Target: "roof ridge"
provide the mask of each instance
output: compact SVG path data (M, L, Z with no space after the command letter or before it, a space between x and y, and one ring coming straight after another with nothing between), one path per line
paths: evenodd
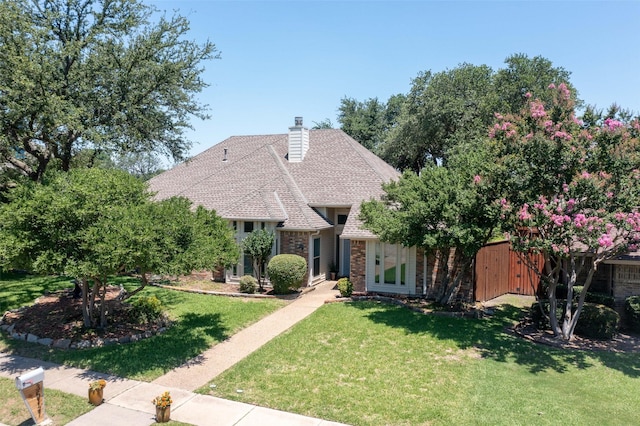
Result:
M365 161L376 175L381 178L384 183L386 180L386 176L379 172L375 164L371 160L369 157L362 154L365 153L372 155L377 159L387 164L384 160L379 157L374 153L365 147L346 133L340 129L335 129L341 131L343 139L348 143L357 147L354 151L361 157L363 161ZM394 166L388 165L392 168Z
M268 145L268 150L270 154L275 160L282 173L285 178L285 184L290 190L292 194L298 201L302 201L304 205L313 211L309 206L308 199L304 195L278 155L272 145ZM306 209L300 207L300 211L307 221L308 225L312 223L312 218L310 218ZM300 205L301 203L297 203Z

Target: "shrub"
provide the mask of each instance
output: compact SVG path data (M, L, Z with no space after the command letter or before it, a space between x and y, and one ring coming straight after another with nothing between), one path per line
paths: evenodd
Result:
M574 331L576 335L600 339L611 339L617 330L620 322L620 317L616 311L608 307L599 304L585 303ZM539 329L548 329L550 326L548 319L541 312L537 302L532 305L530 312L531 319ZM564 310L564 301L559 300L556 315L560 323ZM549 313L549 301L541 301L542 306L547 317ZM574 303L573 309L577 308L577 303Z
M164 314L160 300L155 296L144 296L136 299L132 302L131 316L132 320L142 324L156 321Z
M640 332L640 296L629 296L625 301L625 312L626 312L629 325L634 332Z
M245 275L240 278L239 283L239 291L242 293L252 294L256 292L257 288L257 282L256 278L250 275Z
M267 268L267 272L270 280L273 286L274 293L279 294L286 294L292 289L298 289L302 284L303 278L307 271L307 265L305 259L301 256L290 254L281 254L273 257L269 262Z
M596 304L601 304L611 308L613 308L615 302L614 297L604 293L594 292L588 291L585 296L585 302ZM582 291L584 287L582 286L574 286L574 301L577 302Z
M338 289L339 290L342 297L349 297L352 295L353 291L353 285L349 279L345 277L338 279L337 285Z
M614 310L606 306L598 304L585 303L582 310L581 314L575 329L575 333L581 336L602 339L611 339L616 332L618 328L620 320L619 314Z

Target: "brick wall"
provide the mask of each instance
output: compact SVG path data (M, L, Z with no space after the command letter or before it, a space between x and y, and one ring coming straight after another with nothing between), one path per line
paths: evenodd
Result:
M365 292L366 265L366 241L361 241L351 240L350 267L350 280L352 283L355 292Z
M280 231L280 246L279 253L284 254L293 254L301 256L308 262L309 254L309 242L310 232L285 231ZM303 286L307 286L309 275L307 271L303 279ZM307 270L309 269L309 265L307 265Z

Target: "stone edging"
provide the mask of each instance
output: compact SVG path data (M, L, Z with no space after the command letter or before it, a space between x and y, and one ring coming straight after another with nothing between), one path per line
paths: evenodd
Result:
M124 344L138 341L147 338L162 334L169 328L170 324L165 324L164 326L152 331L148 330L142 333L134 333L118 338L106 338L98 337L90 339L77 340L42 338L36 335L29 333L15 332L15 324L4 324L5 316L9 313L18 313L28 308L28 306L24 306L19 308L5 312L0 319L0 330L6 332L9 337L18 340L26 341L30 343L35 343L57 349L83 349L95 347L100 347L115 344Z

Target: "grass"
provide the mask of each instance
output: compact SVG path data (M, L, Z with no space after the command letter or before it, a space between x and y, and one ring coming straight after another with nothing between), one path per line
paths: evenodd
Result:
M159 298L171 317L176 320L176 324L163 334L134 343L81 350L58 350L7 338L5 334L0 337L0 350L63 364L145 381L151 381L199 354L213 345L229 337L239 330L281 307L286 302L276 299L250 299L219 297L179 292L152 287L142 291L142 295L154 295ZM51 291L71 287L68 278L4 275L0 280L0 296L4 309L13 308L30 303L45 290ZM133 286L132 280L119 278L115 282ZM4 297L11 297L11 302L7 303Z
M213 381L215 388L204 386L200 392L268 407L356 425L425 425L473 424L477 425L640 424L640 354L568 351L534 344L513 336L504 330L522 314L519 308L507 305L490 318L475 320L418 314L401 307L371 302L326 305L285 334L278 337Z
M88 403L86 398L84 398L44 387L45 412L49 418L53 420L53 425L65 424L77 417L91 410L94 407ZM0 421L9 425L15 425L32 424L31 416L16 387L13 380L4 378L0 378L0 415Z

